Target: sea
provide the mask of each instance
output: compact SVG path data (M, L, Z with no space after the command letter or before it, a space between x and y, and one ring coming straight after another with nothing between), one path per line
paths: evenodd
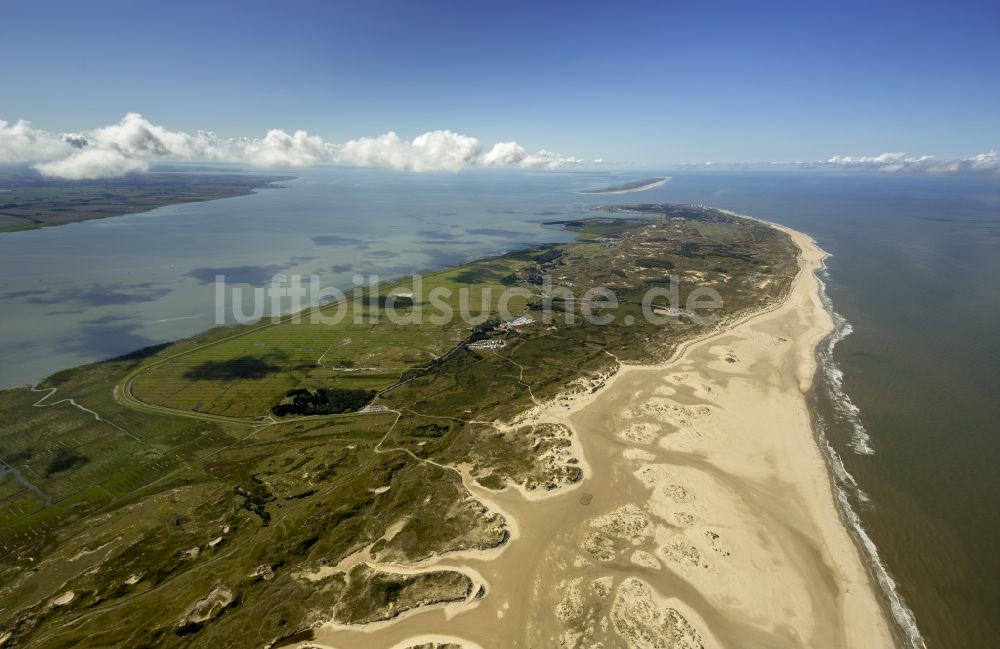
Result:
M845 519L855 532L909 647L1000 647L1000 207L1000 178L856 173L667 170L654 172L466 172L455 174L414 174L362 169L309 169L293 172L297 178L243 197L159 208L150 212L0 235L0 388L34 383L55 371L199 333L216 324L216 276L246 288L265 285L277 274L317 276L323 284L349 290L359 274L389 279L534 245L570 240L569 234L544 222L591 215L596 205L641 202L702 203L786 225L811 235L830 255L820 279L838 327L819 350L821 374L812 395L818 438L829 457ZM617 185L655 176L670 176L669 182L648 191L612 195L580 194L584 190Z

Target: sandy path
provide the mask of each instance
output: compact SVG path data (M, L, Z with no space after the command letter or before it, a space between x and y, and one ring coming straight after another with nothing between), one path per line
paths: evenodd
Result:
M597 392L568 406L551 404L534 409L531 419L568 424L576 431L587 469L582 485L540 500L510 489L498 494L474 488L475 494L517 524L518 536L499 553L444 557L438 564L472 569L487 586L485 599L410 613L401 620L360 628L328 627L317 632L318 643L340 649L406 646L407 640L437 634L487 649L513 647L732 647L873 648L897 646L882 601L835 506L827 465L814 438L806 399L816 370L815 348L834 325L820 299L816 273L825 254L805 235L788 230L802 251L801 272L787 299L779 306L686 346L670 364L652 367L625 367Z

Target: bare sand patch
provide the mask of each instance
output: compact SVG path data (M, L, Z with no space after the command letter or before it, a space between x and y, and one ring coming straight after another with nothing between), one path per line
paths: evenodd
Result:
M512 530L511 542L490 552L470 552L434 559L439 568L470 569L487 588L486 596L472 604L410 613L399 620L375 626L319 629L318 640L341 649L392 648L420 635L446 633L468 644L502 648L623 646L655 648L713 647L823 649L874 649L897 646L881 597L835 505L828 468L814 436L806 400L816 369L815 348L832 327L814 275L825 256L807 236L788 230L801 250L801 272L783 303L728 325L717 333L682 346L674 360L661 366L624 367L616 375L596 377L525 413L525 421L563 424L574 430L574 454L585 468L583 481L571 487L531 495L513 487L498 493L479 490L469 481L470 491L506 519Z

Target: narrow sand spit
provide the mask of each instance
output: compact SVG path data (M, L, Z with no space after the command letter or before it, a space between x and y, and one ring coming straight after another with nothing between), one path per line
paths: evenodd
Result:
M620 188L595 189L582 191L578 193L591 195L616 194L632 193L646 191L660 187L670 180L670 177L663 177L651 181L645 184L632 187Z
M442 557L430 564L468 570L486 584L486 597L465 603L411 612L399 621L360 627L328 626L317 631L317 644L342 649L407 647L431 636L483 649L561 647L694 648L698 647L874 649L897 646L882 600L836 507L827 466L814 436L806 399L816 370L815 349L834 324L820 299L816 276L825 255L807 236L787 229L801 250L801 271L786 301L774 308L731 324L721 331L685 345L671 362L661 366L624 367L599 390L569 403L564 400L534 408L524 419L565 424L575 431L586 479L574 487L541 497L512 488L493 493L466 482L476 496L516 525L517 533L501 552Z

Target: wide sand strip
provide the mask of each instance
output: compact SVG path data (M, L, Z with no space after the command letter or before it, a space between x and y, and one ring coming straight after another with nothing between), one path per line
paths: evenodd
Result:
M487 496L490 504L516 523L520 534L499 553L447 561L474 569L487 584L487 595L461 609L415 611L404 619L370 628L329 627L318 632L319 642L340 649L406 646L405 641L437 633L487 649L513 647L768 647L877 649L897 646L881 597L835 504L828 467L813 432L807 400L816 369L815 348L834 326L822 303L816 276L825 254L804 234L783 228L801 249L801 272L783 304L685 346L673 361L663 366L624 367L599 390L568 404L564 399L532 410L530 419L569 424L575 431L588 470L581 486L543 499L531 498L514 489Z

